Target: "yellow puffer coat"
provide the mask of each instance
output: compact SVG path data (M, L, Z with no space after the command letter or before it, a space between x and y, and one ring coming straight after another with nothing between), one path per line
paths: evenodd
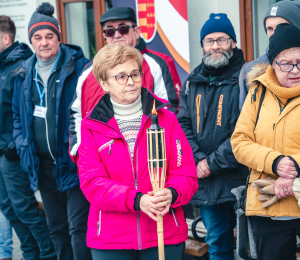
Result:
M262 202L258 201L258 196L261 195L256 188L250 188L250 186L255 180L271 176L276 179L279 177L272 172L272 165L274 160L280 155L291 156L300 166L300 86L290 89L282 87L278 81L273 68L267 64L258 64L253 69L247 79L256 78L251 81L254 86L251 87L243 107L234 132L231 139L232 148L237 161L252 169L251 172L247 195L246 215L250 216L257 215L264 215L270 217L287 216L300 217L300 209L294 196L289 196L280 200L272 206L267 209L262 208ZM266 88L266 92L260 112L259 119L255 129L255 125L262 88L262 83ZM280 115L280 109L278 100L276 94L286 106ZM256 101L253 100L254 89L259 85L256 95ZM260 74L261 76L255 77Z

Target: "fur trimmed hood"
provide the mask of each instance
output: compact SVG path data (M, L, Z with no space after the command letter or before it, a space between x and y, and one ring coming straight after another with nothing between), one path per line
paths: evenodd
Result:
M247 88L249 89L253 86L257 84L257 83L256 79L260 76L265 73L270 65L269 62L264 62L266 63L256 63L249 71L246 75L245 78L247 82Z

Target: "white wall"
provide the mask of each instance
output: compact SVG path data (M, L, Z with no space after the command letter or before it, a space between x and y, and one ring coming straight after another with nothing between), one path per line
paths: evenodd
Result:
M228 17L231 21L235 30L237 41L237 45L240 49L240 31L239 8L239 0L188 0L188 10L189 32L190 54L190 67L191 71L202 62L202 49L200 43L200 31L205 22L208 20L210 13L226 13Z

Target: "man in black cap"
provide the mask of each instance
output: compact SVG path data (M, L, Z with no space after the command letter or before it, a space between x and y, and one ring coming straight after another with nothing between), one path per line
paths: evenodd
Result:
M134 47L138 49L142 53L144 58L143 67L144 77L143 75L142 86L148 89L161 98L168 100L171 104L170 110L176 113L178 109L179 99L179 93L181 89L181 83L174 62L172 58L162 53L152 51L148 49L144 40L140 37L141 29L136 23L136 15L133 9L129 7L113 8L104 13L101 18L100 23L104 30L103 36L108 44L117 44ZM93 73L93 65L91 61L84 69L78 82L73 104L70 108L71 115L70 132L70 153L74 161L76 161L77 150L80 144L81 139L80 130L81 121L85 116L94 106L104 93Z
M69 139L69 109L80 73L88 61L84 56L80 47L73 45L60 44L60 32L58 22L53 16L54 7L48 3L42 3L33 14L28 25L28 36L34 50L35 54L20 66L16 72L13 97L14 127L13 133L22 168L26 171L29 177L31 187L34 191L39 187L41 194L52 241L54 245L58 260L80 259L91 260L91 254L86 245L86 235L89 204L79 186L79 178L77 174L77 168L68 155Z

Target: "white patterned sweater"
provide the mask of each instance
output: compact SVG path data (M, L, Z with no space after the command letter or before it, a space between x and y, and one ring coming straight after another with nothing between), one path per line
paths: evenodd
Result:
M133 159L134 147L138 133L139 132L142 120L142 114L143 116L142 110L141 95L137 100L132 103L128 105L124 105L114 102L111 97L111 102L113 106L114 114L114 116L118 124L120 131L124 137L129 147L130 153Z

